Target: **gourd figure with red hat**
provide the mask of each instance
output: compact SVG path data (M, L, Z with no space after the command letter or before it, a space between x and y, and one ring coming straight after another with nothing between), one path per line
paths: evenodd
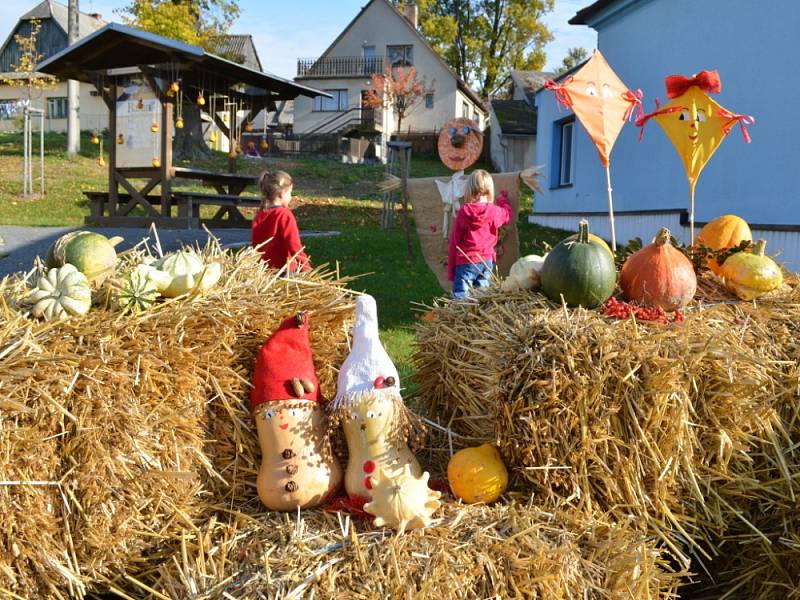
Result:
M331 451L330 442L324 423L323 399L313 363L309 339L309 317L305 312L283 320L280 326L263 345L257 358L251 394L251 407L256 423L262 457L257 479L258 495L265 506L273 510L287 511L318 506L338 489L342 480L341 468Z

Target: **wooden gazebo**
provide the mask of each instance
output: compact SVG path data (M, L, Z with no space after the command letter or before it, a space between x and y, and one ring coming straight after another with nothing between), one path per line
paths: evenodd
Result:
M93 84L109 109L109 130L108 192L91 193L92 214L86 221L98 225L138 226L153 223L167 227L196 226L199 222L191 195L173 193L173 181L180 178L200 180L216 189L217 195L194 194L194 198L207 195L205 204L218 205L217 224L236 224L242 221L237 197L254 178L230 173L211 173L176 167L171 163L175 113L180 97L198 99L204 96L204 110L221 131L235 144L237 111L245 110L245 121L251 120L263 109L273 110L275 101L293 99L300 95L314 97L328 94L273 75L251 69L207 52L198 47L115 23L111 23L39 64L36 70L63 79L73 79ZM131 216L136 207L142 207L146 216ZM153 121L142 128L142 119L150 115ZM160 195L149 195L159 185ZM133 180L144 180L146 184L137 186ZM219 115L228 112L228 123ZM177 216L172 216L175 204L178 209Z

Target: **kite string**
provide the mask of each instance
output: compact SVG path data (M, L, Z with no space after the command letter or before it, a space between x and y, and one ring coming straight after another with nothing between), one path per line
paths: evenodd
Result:
M623 121L629 121L633 116L635 107L637 108L636 115L637 120L643 116L643 105L642 101L643 97L643 93L641 89L636 89L635 91L627 90L622 94L623 99L624 99L631 103L628 108L627 108L623 117Z
M738 122L745 142L749 144L751 142L751 138L745 126L755 124L755 118L750 115L738 115L730 112L725 109L721 108L717 111L719 116L727 120L722 126L723 134L727 135L733 126Z
M660 102L658 98L655 99L656 110L650 113L638 116L635 122L635 126L639 127L640 131L638 140L640 141L643 139L644 127L649 120L655 117L662 115L674 113L686 109L686 107L680 105L668 106L664 108L660 108Z

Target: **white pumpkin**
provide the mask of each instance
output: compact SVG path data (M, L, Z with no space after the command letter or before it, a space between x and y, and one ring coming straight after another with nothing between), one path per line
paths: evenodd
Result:
M181 250L164 256L150 265L140 265L135 268L152 281L163 296L172 298L188 293L196 288L201 292L208 290L221 278L221 264L216 262L206 264L196 252L189 250Z
M372 477L372 501L364 504L364 510L376 517L373 523L377 526L387 526L397 530L401 535L407 529L423 528L429 525L432 520L432 515L440 506L441 492L428 489L429 472L423 472L421 476L413 476L410 465L405 465L402 471L394 477L387 477L383 469L379 468L376 477Z
M546 256L528 255L518 259L510 268L509 276L501 283L501 290L508 292L522 290L535 290L539 288L540 284L539 273L545 260Z
M50 269L47 274L38 280L36 288L30 293L28 300L33 304L32 315L38 318L43 318L47 321L66 318L71 315L83 315L89 312L91 305L91 290L87 277L71 264L66 264L62 267Z

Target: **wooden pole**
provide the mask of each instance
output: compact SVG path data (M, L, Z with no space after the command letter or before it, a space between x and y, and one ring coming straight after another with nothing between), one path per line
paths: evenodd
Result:
M402 181L401 194L403 221L403 225L405 233L407 249L407 255L409 259L413 258L413 246L410 231L410 221L408 212L408 193L407 189L408 169L410 161L411 150L410 146L407 148L400 148L400 169Z
M117 89L116 80L112 80L109 89L107 100L109 111L109 134L113 142L110 149L108 168L109 188L109 199L108 216L112 217L116 216L119 199L119 185L116 177L117 167L116 145L117 119ZM104 94L103 90L99 89L100 93ZM102 88L100 83L97 87Z
M613 203L612 189L610 175L610 167L608 164L605 169L606 173L608 199L609 221L611 235L612 251L616 255L616 238L614 214Z
M236 163L237 160L236 151L237 114L235 102L230 102L228 107L229 119L229 145L228 168L230 173L236 173L237 164Z
M172 150L173 104L167 99L162 102L161 137L161 163L160 167L161 189L161 213L163 217L171 218L171 204Z

